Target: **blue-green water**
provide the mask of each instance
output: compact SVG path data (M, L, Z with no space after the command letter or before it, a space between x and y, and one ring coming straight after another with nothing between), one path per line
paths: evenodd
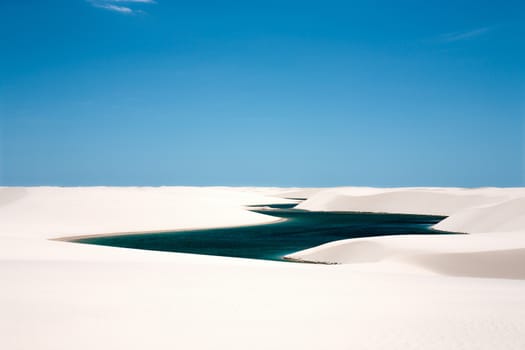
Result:
M239 227L206 229L170 232L84 238L74 242L140 249L189 253L272 260L281 260L285 255L332 241L351 238L388 235L415 234L434 234L443 232L434 231L429 227L445 218L438 216L391 214L335 212L311 212L293 209L293 205L270 205L271 209L251 208L255 211L285 219L276 223Z

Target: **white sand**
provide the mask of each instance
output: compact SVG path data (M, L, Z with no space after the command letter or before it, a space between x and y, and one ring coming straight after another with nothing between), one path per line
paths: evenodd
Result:
M376 263L375 268L386 265L408 268L402 264L408 264L411 270L424 268L437 272L460 276L525 279L525 189L519 188L445 189L441 188L389 189L341 188L327 190L319 192L298 206L302 209L324 211L328 210L347 211L357 210L375 212L410 213L451 215L433 227L437 230L468 233L470 235L436 236L397 236L364 238L336 241L289 255L289 258L297 260L332 263Z
M525 262L524 189L379 189L345 188L321 190L242 188L0 188L0 349L412 349L525 349ZM348 210L451 215L436 228L474 233L469 235L376 237L335 242L295 254L296 258L348 263L344 265L295 264L105 247L47 240L59 236L235 225L269 222L275 218L244 211L243 205L286 202L277 196L299 197L312 196L300 206L312 210Z
M462 209L483 205L497 203L518 197L525 197L525 188L487 188L473 189L451 188L376 188L344 187L319 191L297 207L301 209L321 211L355 211L416 214L443 215L447 216L457 212Z

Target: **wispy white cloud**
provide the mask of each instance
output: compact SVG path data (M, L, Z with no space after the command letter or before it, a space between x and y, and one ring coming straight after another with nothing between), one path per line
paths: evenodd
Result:
M492 28L488 27L478 28L473 30L457 32L446 33L438 37L439 41L447 43L459 41L469 40L481 36L490 32Z
M136 4L156 4L156 0L85 0L93 6L99 8L124 14L130 14L139 13L143 11L135 9L132 6Z
M123 6L119 6L111 4L102 3L98 4L94 3L96 4L92 4L96 7L101 8L108 10L114 11L122 13L133 13L133 11L131 8Z

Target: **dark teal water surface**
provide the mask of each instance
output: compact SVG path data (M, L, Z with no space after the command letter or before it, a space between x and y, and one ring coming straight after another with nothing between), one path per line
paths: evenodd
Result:
M266 209L253 207L253 211L285 219L285 221L274 223L240 227L205 229L183 231L85 238L75 240L75 242L140 249L189 253L272 260L282 260L285 255L332 241L351 238L388 235L415 234L434 234L443 232L433 231L430 227L444 218L440 216L340 212L312 212L292 209L293 205L288 204L268 205Z

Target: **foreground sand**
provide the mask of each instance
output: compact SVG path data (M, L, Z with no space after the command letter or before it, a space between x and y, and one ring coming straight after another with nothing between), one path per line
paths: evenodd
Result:
M525 334L525 206L523 189L385 189L348 188L321 190L262 188L0 188L0 348L5 349L286 349L525 349ZM299 259L345 263L341 265L295 264L148 251L85 245L48 240L64 236L236 225L271 222L274 218L245 211L243 205L286 202L282 197L304 197L311 197L300 206L308 210L352 210L451 215L438 225L438 229L472 233L468 235L384 237L339 241L294 254Z

